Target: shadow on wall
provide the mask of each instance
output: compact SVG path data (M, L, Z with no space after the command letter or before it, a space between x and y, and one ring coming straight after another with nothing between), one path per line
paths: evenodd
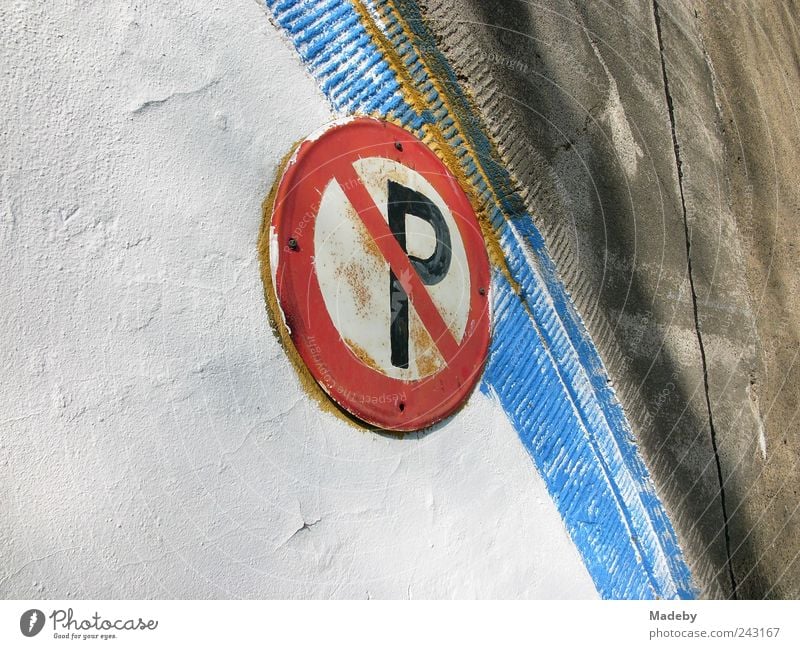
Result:
M687 236L653 6L641 3L618 10L596 2L583 7L562 0L544 7L520 1L450 0L424 3L426 16L444 51L474 97L542 233L569 292L602 354L664 504L670 513L703 596L731 597L736 579L727 565L730 542L721 504L717 459L712 443L703 367L687 260ZM747 583L737 585L744 596L762 596L766 591L755 552L744 533L733 549Z

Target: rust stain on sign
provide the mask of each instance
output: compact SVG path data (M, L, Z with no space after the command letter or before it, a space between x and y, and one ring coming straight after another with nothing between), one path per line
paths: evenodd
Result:
M381 371L378 363L369 355L370 354L354 341L348 338L345 338L345 342L348 346L359 359L361 361L368 366L377 371Z
M432 375L442 367L442 359L436 348L435 344L424 326L415 317L411 324L411 337L417 350L416 364L418 373L422 375Z

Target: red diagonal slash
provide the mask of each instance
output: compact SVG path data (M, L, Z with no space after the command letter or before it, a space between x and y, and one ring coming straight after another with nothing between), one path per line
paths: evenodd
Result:
M450 364L459 350L459 346L433 301L419 276L389 228L381 213L353 167L349 163L345 169L337 170L335 177L350 203L356 211L387 262L411 301L416 311L438 348L446 363Z

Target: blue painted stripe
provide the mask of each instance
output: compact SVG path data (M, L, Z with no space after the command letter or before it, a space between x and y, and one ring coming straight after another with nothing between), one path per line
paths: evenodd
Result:
M415 0L367 0L366 6L402 62L404 74L426 106L412 105L398 73L365 28L350 0L304 0L292 2L265 1L276 22L286 31L335 109L345 114L363 114L392 119L424 138L426 124L435 125L446 139L482 205L490 205L489 215L518 291L501 272L495 272L493 282L494 333L482 389L495 397L502 405L541 474L601 596L608 598L693 598L691 579L674 531L634 443L629 424L609 384L606 371L596 349L566 293L541 236L458 81L424 23ZM433 70L440 84L435 84L428 70Z

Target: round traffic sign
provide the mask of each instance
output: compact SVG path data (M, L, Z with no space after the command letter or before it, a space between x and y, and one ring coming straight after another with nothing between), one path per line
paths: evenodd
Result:
M386 429L400 431L419 430L448 416L460 406L477 382L486 358L490 332L489 297L490 272L483 235L469 199L445 165L422 141L396 125L369 118L353 118L330 126L301 143L286 166L275 191L269 233L269 266L280 318L304 364L318 384L341 407L364 422Z

